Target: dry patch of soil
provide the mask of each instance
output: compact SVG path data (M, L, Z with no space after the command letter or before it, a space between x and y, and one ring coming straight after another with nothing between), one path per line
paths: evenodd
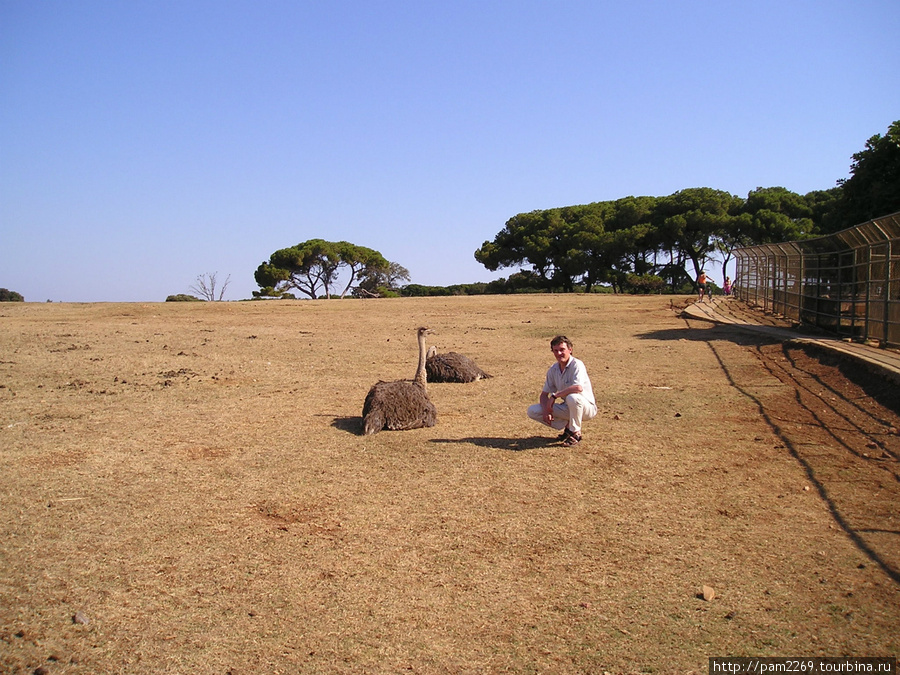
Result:
M706 672L708 657L730 655L900 656L900 435L896 391L849 367L734 328L684 320L668 297L543 296L247 303L13 304L0 308L0 670L13 673L259 673ZM465 352L495 377L470 384L433 384L428 388L439 413L436 427L362 437L360 412L367 389L377 380L411 377L415 367L415 327L428 324L440 350ZM552 361L548 339L562 331L591 371L600 411L577 448L561 447L551 432L525 418Z

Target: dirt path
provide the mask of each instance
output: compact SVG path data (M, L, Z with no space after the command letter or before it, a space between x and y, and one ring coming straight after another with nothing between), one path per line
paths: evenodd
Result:
M895 391L849 371L733 328L683 320L667 297L548 296L208 304L0 305L0 671L17 673L259 673L706 672L707 657L729 655L900 656L900 502L898 408ZM374 381L413 376L416 326L432 326L437 347L469 354L496 377L468 385L434 384L428 389L440 413L435 428L360 436L361 401ZM601 411L576 449L561 447L524 415L552 361L547 340L565 332L590 370ZM699 597L703 585L716 591L711 601Z

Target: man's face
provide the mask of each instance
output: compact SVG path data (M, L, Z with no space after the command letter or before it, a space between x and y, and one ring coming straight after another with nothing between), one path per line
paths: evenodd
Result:
M558 363L563 366L567 364L572 353L572 352L567 343L563 342L550 347Z

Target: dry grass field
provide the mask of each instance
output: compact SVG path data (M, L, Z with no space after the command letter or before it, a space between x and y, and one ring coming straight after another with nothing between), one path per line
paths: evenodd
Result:
M745 331L683 319L669 297L535 295L374 300L119 304L3 304L0 318L0 671L8 673L705 673L709 656L900 656L900 440L896 392L837 363L827 363ZM470 384L431 384L439 421L433 428L361 436L361 407L368 388L378 379L412 378L416 361L415 328L431 326L430 344L468 354L495 377ZM525 418L552 361L549 338L567 334L591 373L600 411L576 448L560 447L551 431Z

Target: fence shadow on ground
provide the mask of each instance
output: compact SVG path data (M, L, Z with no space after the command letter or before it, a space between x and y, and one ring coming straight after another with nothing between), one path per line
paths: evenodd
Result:
M884 427L884 420L815 372L807 372L792 358L784 338L718 325L710 328L694 329L690 328L655 331L636 336L645 340L688 340L707 342L728 382L758 408L759 414L796 462L800 465L837 524L866 556L896 583L900 583L900 558L897 554L896 538L900 537L900 530L892 527L867 527L862 524L874 524L872 506L859 503L836 477L834 466L854 461L861 464L853 480L870 488L873 495L878 492L900 492L900 473L897 469L897 452L888 450L884 439L871 430ZM793 387L794 410L772 409L769 400L737 377L719 346L722 341L757 349L764 368L784 385ZM890 384L872 377L857 366L820 353L823 362L836 366L847 379L861 389L867 397L896 412L900 398ZM766 358L762 347L782 344L778 359ZM792 424L783 422L786 415Z
M724 325L715 325L708 328L683 328L652 331L636 335L637 339L644 340L675 341L685 340L701 342L708 342L716 340L726 340L741 346L757 346L765 344L774 344L783 342L782 338L766 334L762 332L756 332Z
M801 467L831 513L837 525L844 530L857 547L885 572L895 583L900 583L900 560L896 552L896 537L900 537L900 530L859 526L877 519L872 504L861 505L847 493L847 480L855 483L853 492L860 488L880 497L886 491L897 492L900 479L896 470L896 457L885 451L889 463L881 456L882 442L872 431L880 421L867 409L814 374L807 373L793 361L786 347L781 364L768 360L765 365L772 375L784 384L793 386L798 415L787 424L767 408L765 400L749 390L733 378L720 354L711 346L730 382L758 407L763 418ZM837 477L834 466L842 466L845 474L853 464L862 465L844 479ZM818 439L814 441L794 429L799 427L818 432ZM888 542L881 536L872 535L888 535Z

